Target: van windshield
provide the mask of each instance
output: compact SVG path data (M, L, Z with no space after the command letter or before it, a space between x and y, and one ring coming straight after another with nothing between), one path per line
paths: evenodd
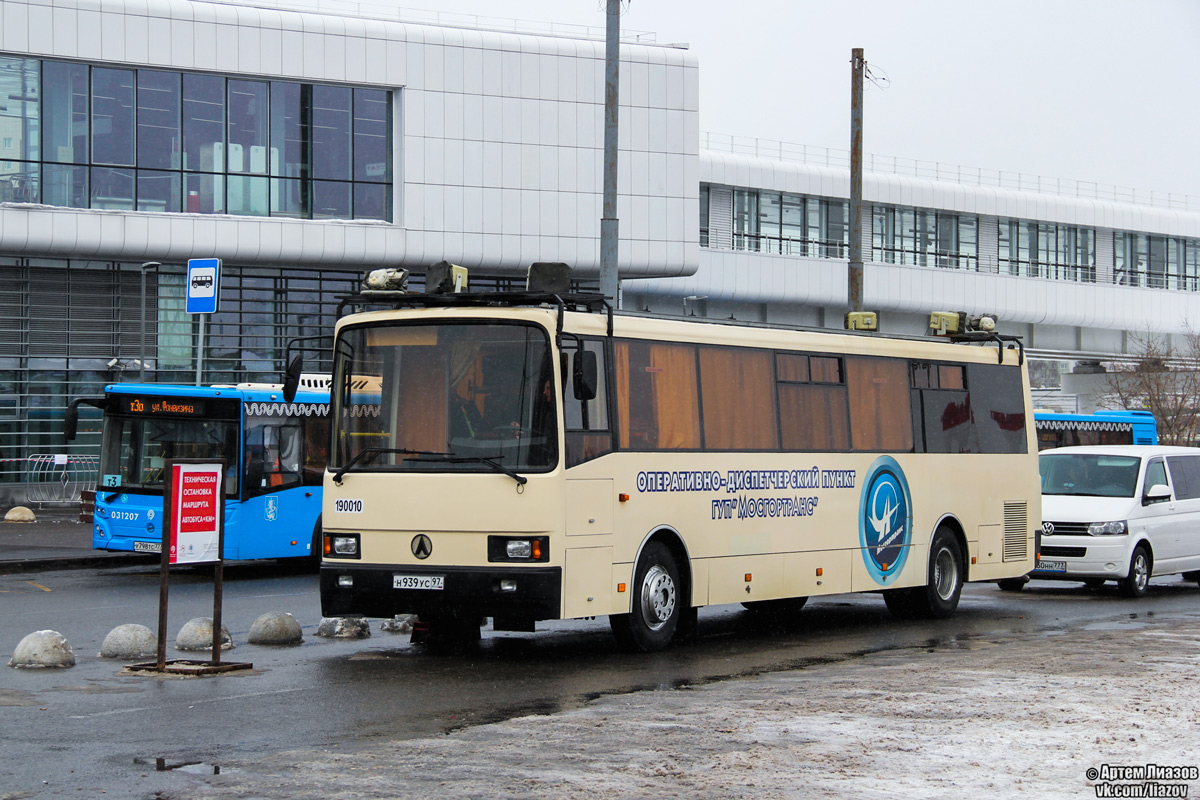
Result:
M1136 490L1141 458L1134 456L1086 454L1044 454L1039 457L1039 462L1043 495L1095 496L1100 497L1133 497Z

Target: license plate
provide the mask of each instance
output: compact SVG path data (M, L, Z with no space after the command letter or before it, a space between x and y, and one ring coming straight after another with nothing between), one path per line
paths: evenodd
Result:
M133 548L134 552L161 553L161 542L147 542L135 541Z
M444 590L444 576L436 575L411 575L393 574L393 588L397 589L418 590Z
M1035 566L1035 570L1045 572L1064 572L1068 569L1065 561L1053 561L1039 560Z

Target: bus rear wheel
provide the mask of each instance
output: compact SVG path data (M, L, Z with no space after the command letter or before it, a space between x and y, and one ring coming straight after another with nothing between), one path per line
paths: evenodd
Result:
M965 578L962 550L957 538L949 528L941 527L935 533L930 550L927 585L917 587L884 591L885 601L890 612L900 618L915 617L931 619L942 619L951 616L957 608Z
M650 652L664 649L673 638L683 615L683 604L685 600L681 595L681 585L678 566L670 550L662 542L653 541L646 545L635 571L633 584L634 594L631 613L610 615L610 626L618 643L623 649L641 652Z

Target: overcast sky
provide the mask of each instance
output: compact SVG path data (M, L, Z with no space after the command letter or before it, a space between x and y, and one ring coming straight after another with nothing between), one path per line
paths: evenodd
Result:
M871 70L888 75L889 88L869 87L864 100L864 149L867 153L1085 181L1149 191L1200 195L1200 1L1187 0L1008 0L987 3L976 0L743 0L721 3L702 0L628 0L622 20L622 29L653 32L658 43L688 42L700 65L700 131L849 150L850 49L862 46ZM398 6L524 20L604 27L604 0L404 0Z

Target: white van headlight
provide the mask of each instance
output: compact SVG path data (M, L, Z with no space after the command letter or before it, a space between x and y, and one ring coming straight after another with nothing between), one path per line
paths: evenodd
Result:
M1093 536L1108 535L1120 535L1127 534L1128 530L1127 522L1123 520L1121 521L1098 522L1090 523L1088 527L1088 534Z

